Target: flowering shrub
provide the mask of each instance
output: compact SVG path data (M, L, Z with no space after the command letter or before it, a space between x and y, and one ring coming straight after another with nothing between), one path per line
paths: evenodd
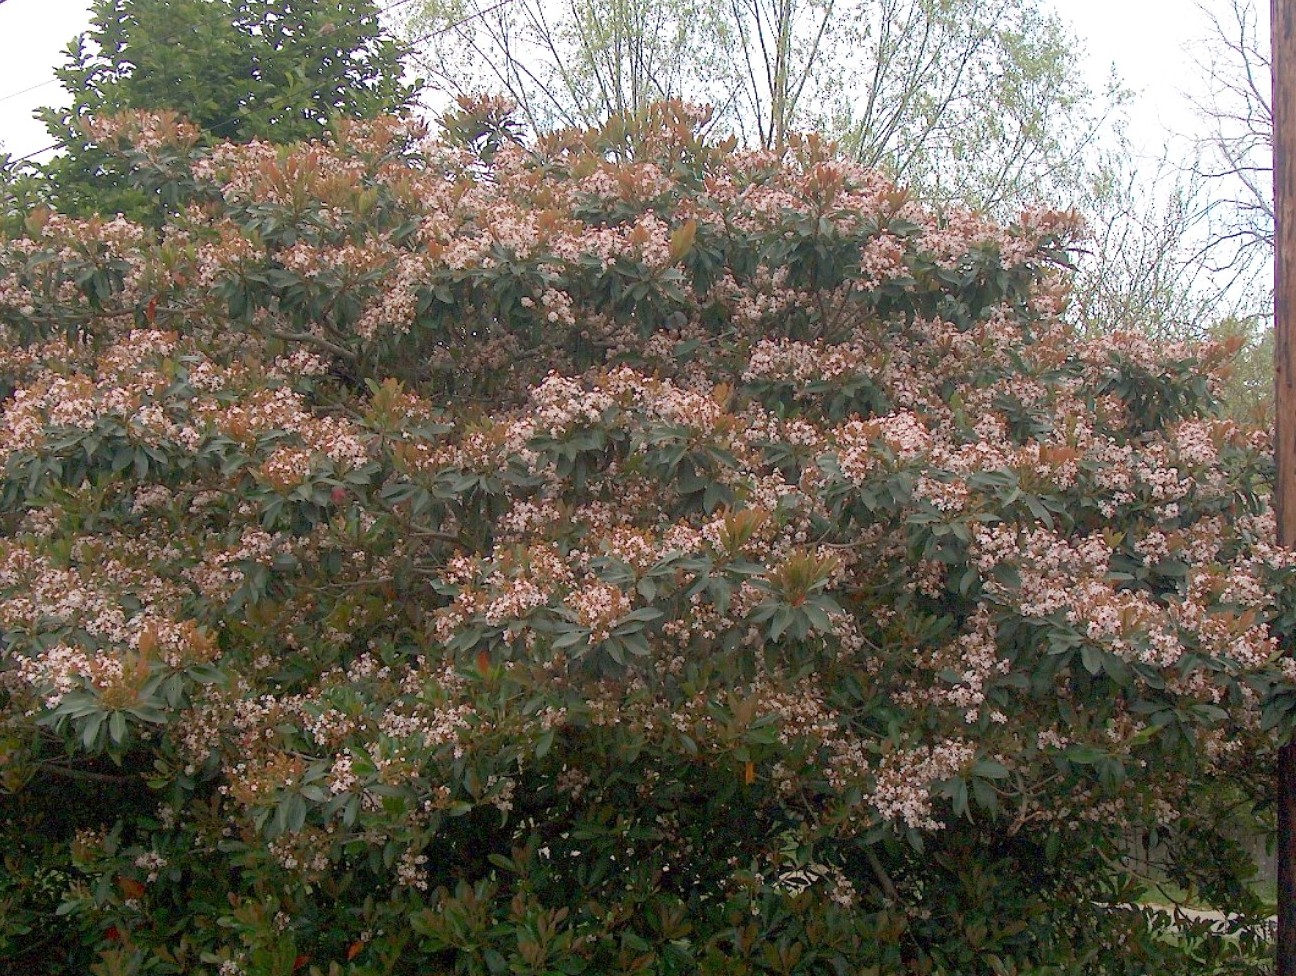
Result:
M1063 323L1074 218L1041 211L1003 228L966 213L933 213L809 137L779 156L705 143L688 108L663 104L626 140L623 124L475 153L396 122L341 129L331 144L198 147L185 123L152 116L100 124L144 188L172 212L160 229L40 213L0 249L4 406L0 421L0 760L7 872L0 883L0 954L35 972L250 974L1114 973L1247 971L1248 862L1226 838L1221 796L1259 802L1296 696L1286 646L1296 622L1292 555L1273 546L1268 435L1219 418L1217 395L1229 348L1154 344L1131 334L1084 340ZM1220 940L1130 904L1139 889L1123 858L1132 839L1156 841L1176 882L1243 911L1237 941Z

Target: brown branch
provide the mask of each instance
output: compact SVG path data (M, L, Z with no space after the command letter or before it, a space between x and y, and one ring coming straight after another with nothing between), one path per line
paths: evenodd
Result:
M307 333L291 333L274 330L267 330L263 333L270 337L289 342L297 342L312 345L329 352L335 356L353 364L359 363L359 355L326 339Z
M411 526L407 528L411 534L418 537L448 542L464 549L470 548L459 536L454 534L435 530L415 528Z
M884 867L871 848L865 848L865 856L875 876L879 882L887 898L898 905L901 900L898 892Z
M41 763L40 769L65 778L95 782L116 783L135 782L139 781L139 776L131 774L117 774L101 773L53 763Z

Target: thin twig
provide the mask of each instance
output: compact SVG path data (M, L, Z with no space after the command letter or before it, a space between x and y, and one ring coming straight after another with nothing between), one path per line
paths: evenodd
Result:
M139 776L134 774L113 774L90 771L54 763L42 763L40 769L65 778L97 782L116 783L135 782L139 781Z
M892 880L871 848L865 848L865 855L887 898L898 905L901 900Z
M284 341L310 344L329 352L341 359L353 364L359 362L359 356L355 353L326 339L307 333L291 333L274 330L268 330L263 334Z

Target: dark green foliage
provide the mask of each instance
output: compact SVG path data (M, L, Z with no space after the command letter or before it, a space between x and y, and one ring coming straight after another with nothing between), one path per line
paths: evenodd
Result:
M453 121L459 145L432 144L406 122L338 126L332 143L203 147L175 123L139 115L120 124L135 185L175 204L161 227L53 215L0 246L0 348L7 370L0 412L0 885L0 955L43 976L527 976L1129 976L1263 973L1251 866L1228 832L1268 798L1273 751L1296 719L1293 676L1277 653L1296 633L1296 566L1272 545L1266 436L1220 417L1217 394L1229 347L1160 347L1131 334L1084 341L1062 320L1071 220L1042 212L1006 229L962 212L933 213L809 139L779 159L706 143L689 111L672 104L646 118L627 158L625 125L520 148L497 117ZM1193 898L1238 912L1223 932L1141 907L1132 848L1155 848L1163 873Z
M323 136L333 118L370 118L407 108L415 90L403 82L402 51L380 26L377 6L370 0L95 0L91 30L68 45L66 64L55 73L74 98L70 107L40 111L50 133L67 150L45 167L56 205L66 213L155 215L156 200L129 184L122 169L85 126L89 119L132 109L176 111L200 127L205 139L286 143Z

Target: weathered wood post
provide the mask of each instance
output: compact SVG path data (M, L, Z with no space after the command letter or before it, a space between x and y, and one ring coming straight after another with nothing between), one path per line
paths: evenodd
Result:
M1296 312L1296 162L1292 151L1296 144L1296 0L1271 0L1275 233L1275 447L1277 468L1274 501L1276 509L1278 544L1288 547L1296 546L1296 343L1293 339L1293 316ZM1296 743L1281 748L1278 760L1278 908L1277 971L1280 976L1296 976Z

